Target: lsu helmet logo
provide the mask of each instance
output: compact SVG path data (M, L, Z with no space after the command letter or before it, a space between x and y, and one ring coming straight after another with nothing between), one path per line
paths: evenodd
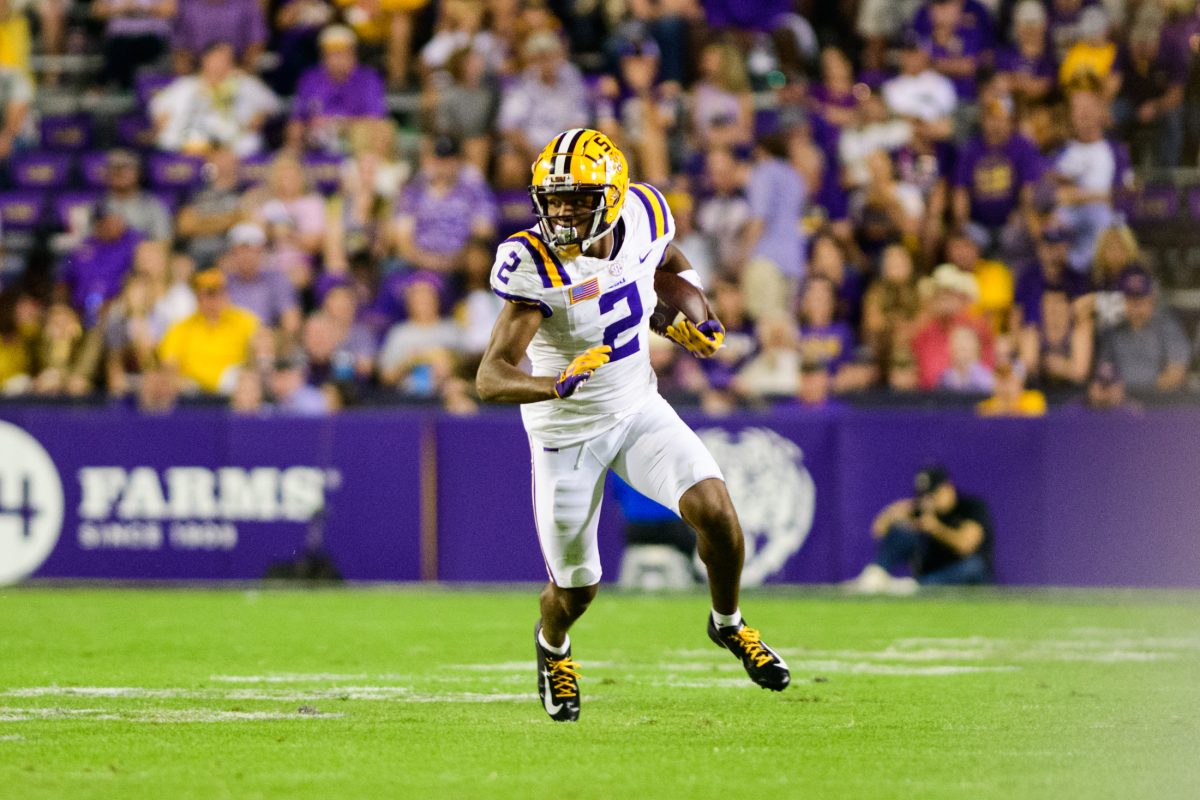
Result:
M579 128L566 131L553 138L540 153L532 166L532 180L529 190L542 233L547 242L556 247L579 247L584 249L615 227L624 204L629 184L628 166L625 156L606 135L596 130ZM549 213L547 200L551 195L576 194L586 197L590 205L585 224L580 225L581 212L555 216Z
M0 451L5 455L0 461L0 585L14 583L30 575L39 568L53 550L60 536L64 513L64 495L60 476L52 459L38 441L20 428L0 420Z
M746 552L742 581L744 586L757 586L780 571L791 557L800 550L811 530L815 509L815 483L803 463L803 453L797 445L768 428L752 427L735 434L720 428L701 429L696 431L723 471L728 489L744 531Z

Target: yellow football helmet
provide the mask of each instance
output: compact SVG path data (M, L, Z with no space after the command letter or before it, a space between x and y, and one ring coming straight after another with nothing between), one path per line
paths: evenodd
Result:
M584 249L615 227L624 204L629 184L628 166L625 156L606 135L596 130L579 128L566 131L554 137L538 156L532 167L532 183L529 190L542 233L547 242L555 247L577 246ZM580 229L577 214L553 216L548 212L547 197L565 194L585 194L591 199L590 222Z

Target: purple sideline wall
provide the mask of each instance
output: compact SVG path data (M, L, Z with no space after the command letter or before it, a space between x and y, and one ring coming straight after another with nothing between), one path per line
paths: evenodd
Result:
M35 577L186 579L255 579L271 564L302 553L307 536L319 531L339 570L351 580L539 581L545 576L533 532L527 443L517 414L497 411L467 419L399 410L354 412L326 420L240 419L218 411L189 411L158 418L117 411L0 407L0 470L0 557L47 535L46 479L19 427L48 452L62 487L63 524L53 548L32 573ZM964 491L984 495L995 513L997 577L1009 584L1200 586L1200 409L1164 409L1141 415L1099 415L1065 409L1038 420L982 420L962 411L891 410L746 414L718 420L688 417L721 459L751 540L748 568L771 582L831 582L855 575L871 553L866 528L880 506L909 491L912 472L931 459L945 462ZM614 578L621 551L621 516L611 498L602 512L600 539L607 580ZM432 510L421 503L436 496L436 530Z

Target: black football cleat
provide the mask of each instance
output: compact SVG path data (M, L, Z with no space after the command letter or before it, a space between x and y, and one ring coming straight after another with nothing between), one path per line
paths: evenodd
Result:
M790 684L790 673L786 663L778 654L762 641L758 630L747 626L743 620L739 625L733 626L717 627L710 612L708 619L707 631L710 639L718 646L730 651L739 658L752 681L760 687L774 691L782 691Z
M535 627L535 645L537 654L538 680L538 693L545 711L556 722L573 722L578 720L580 714L579 669L580 665L572 660L569 647L565 655L559 656L544 649L539 640L541 625L540 620Z

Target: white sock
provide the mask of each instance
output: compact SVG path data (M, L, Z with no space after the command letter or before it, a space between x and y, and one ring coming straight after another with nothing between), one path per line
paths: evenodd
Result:
M567 653L570 647L570 642L569 635L564 637L564 641L562 647L556 647L549 644L545 638L541 630L539 630L537 635L538 641L541 647L554 655L563 656Z
M711 611L712 617L717 627L727 627L740 625L742 621L742 618L739 607L730 615L719 614L716 610Z

